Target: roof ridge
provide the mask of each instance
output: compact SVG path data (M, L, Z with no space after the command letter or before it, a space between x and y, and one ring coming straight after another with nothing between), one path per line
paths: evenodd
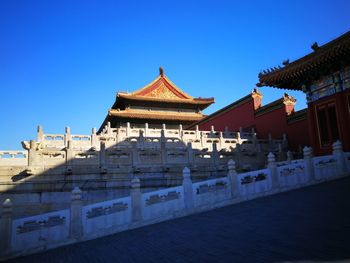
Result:
M163 74L158 76L158 77L148 84L141 88L131 93L130 95L139 96L145 96L149 93L147 93L143 95L139 94L146 91L158 82L163 80L164 81L172 88L169 88L164 82L164 84L169 91L173 93L174 93L175 96L181 95L185 98L180 98L179 96L179 99L193 99L193 97L188 94L175 85L164 73ZM155 88L156 89L159 87ZM174 91L175 89L175 93Z

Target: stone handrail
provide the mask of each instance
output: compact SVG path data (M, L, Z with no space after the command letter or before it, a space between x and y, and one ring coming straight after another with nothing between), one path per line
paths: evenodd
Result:
M47 169L66 165L71 173L78 171L82 165L101 167L102 172L108 174L108 170L121 166L135 167L148 165L153 166L171 165L175 164L185 166L204 165L217 167L219 163L226 163L230 159L235 159L239 167L243 167L243 162L253 169L263 166L266 162L265 155L269 152L286 152L286 140L277 139L261 140L256 138L255 132L218 132L213 129L209 131L189 130L183 130L181 125L176 129L167 129L164 124L163 129L150 129L146 123L144 128L131 128L129 123L127 127L117 128L110 128L109 123L101 134L96 134L96 129L93 129L91 135L72 134L68 126L64 134L46 134L41 127L38 127L37 141L25 141L21 144L29 151L24 154L31 157L26 162L13 159L7 160L0 158L0 165L4 166L19 165L27 166L31 174L37 171L43 172ZM119 164L116 158L123 155L123 159ZM154 157L146 158L145 149L149 149L147 154ZM82 157L86 157L83 163Z
M0 151L0 166L26 166L28 163L28 152L26 151Z
M311 148L305 147L304 151L304 159L299 160L289 163L277 165L274 154L269 152L267 168L259 170L238 174L236 170L236 164L232 159L228 163L228 172L226 177L192 183L190 169L186 167L183 170L183 178L182 185L141 194L140 181L135 175L131 182L130 196L83 206L82 200L82 191L77 187L73 189L70 210L56 211L36 216L14 219L12 215L12 202L7 198L3 204L0 220L0 232L2 236L0 243L0 260L31 252L43 247L54 247L90 239L186 215L240 202L247 200L277 193L347 176L350 172L350 153L344 153L337 141L334 145L333 155L319 157L310 157Z

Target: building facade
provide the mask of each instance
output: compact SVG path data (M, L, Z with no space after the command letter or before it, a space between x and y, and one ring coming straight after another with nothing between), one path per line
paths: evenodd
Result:
M308 106L307 110L308 118L308 126L310 139L310 143L316 155L327 154L331 152L332 143L338 140L342 141L345 150L350 150L350 48L350 32L348 32L324 45L319 47L317 43L312 44L313 52L291 63L284 61L284 67L280 67L265 71L259 74L259 81L258 86L269 86L284 89L298 90L303 91L306 95Z

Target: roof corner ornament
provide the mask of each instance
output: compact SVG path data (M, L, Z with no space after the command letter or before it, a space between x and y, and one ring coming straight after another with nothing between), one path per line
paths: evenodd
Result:
M311 48L314 50L312 51L316 51L319 47L317 42L314 42L311 46Z
M296 99L292 96L286 93L284 93L283 98L283 103L287 105L294 105L296 103Z
M262 95L257 88L256 86L251 93L251 96L253 100L254 105L254 109L256 110L260 108L262 105L262 97L263 97Z
M290 59L287 59L285 60L281 63L285 66L286 66L290 63L289 60Z
M160 65L159 70L159 74L162 78L164 75L164 71L162 67Z
M253 89L251 93L252 96L262 96L262 94L258 89L258 87L257 87L253 88Z

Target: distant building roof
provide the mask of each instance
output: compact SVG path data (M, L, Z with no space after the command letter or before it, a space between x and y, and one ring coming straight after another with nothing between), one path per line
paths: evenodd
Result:
M214 102L214 98L194 98L189 95L180 89L173 83L162 73L153 81L151 83L140 89L131 93L119 92L117 94L117 99L124 100L145 101L149 101L160 102L163 104L171 103L184 104L195 104L199 106L201 110L207 107Z
M214 102L214 98L194 98L183 91L179 88L166 77L162 68L160 68L160 74L155 80L142 88L131 93L123 92L118 92L114 103L112 107L109 111L99 130L99 133L109 121L113 125L117 125L118 122L139 122L144 120L144 122L155 123L161 122L165 123L171 123L188 124L199 120L205 117L200 111L206 108Z
M291 63L288 60L283 63L286 66L266 70L259 74L259 82L256 86L269 86L286 89L298 90L302 90L302 86L320 78L320 77L331 73L338 70L343 67L350 65L350 31L337 38L319 47L316 41L312 46L313 52Z

